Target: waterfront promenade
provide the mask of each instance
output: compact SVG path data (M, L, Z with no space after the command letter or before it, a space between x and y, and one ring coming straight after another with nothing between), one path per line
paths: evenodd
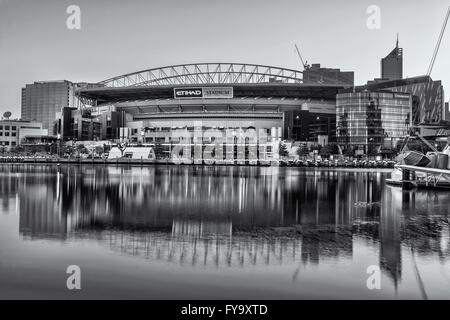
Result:
M307 167L343 168L393 168L396 161L388 160L377 161L373 160L337 160L333 161L329 160L318 161L308 160L287 160L265 161L259 161L251 163L241 160L235 160L231 162L226 162L216 163L211 165L244 165L265 166ZM171 165L178 165L168 158L162 159L141 159L121 158L113 159L91 158L68 158L46 157L0 157L0 163L10 163L41 164L45 163L50 164L87 164L110 165L154 165L158 164ZM199 165L210 165L201 161L192 164Z

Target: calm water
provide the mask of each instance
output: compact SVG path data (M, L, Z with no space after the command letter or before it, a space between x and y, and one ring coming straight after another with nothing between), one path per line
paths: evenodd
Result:
M31 165L0 165L0 298L38 298L227 299L297 299L302 298L425 299L450 299L450 232L448 224L450 192L422 191L402 192L400 188L386 186L384 182L389 175L388 171L360 172L286 168L164 166L154 167L94 167ZM82 273L82 290L69 292L66 287L66 267L74 264L80 266ZM368 290L366 269L370 264L381 268L381 290ZM305 236L267 235L264 230L280 231L278 227L300 225ZM317 231L347 229L344 235Z

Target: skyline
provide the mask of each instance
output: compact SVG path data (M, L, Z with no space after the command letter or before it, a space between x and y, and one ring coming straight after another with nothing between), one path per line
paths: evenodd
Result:
M283 1L275 6L273 2L249 1L242 2L198 1L185 2L177 1L134 1L132 6L126 6L117 1L100 0L93 3L86 1L20 1L0 0L0 71L8 76L0 78L0 112L11 111L14 118L20 117L21 88L35 81L66 80L77 82L98 82L114 76L150 68L176 64L206 62L229 62L254 63L301 70L301 64L293 45L298 44L302 54L309 64L318 63L325 67L355 72L355 84L360 85L369 80L380 77L380 60L394 48L398 31L400 39L400 45L404 50L404 78L425 75L437 40L448 3L435 0L424 3L418 1L408 2L409 6L383 0L376 3L381 9L381 30L369 30L366 25L368 15L365 10L372 2L351 0L341 5L328 0L315 5L304 1ZM444 36L432 75L433 80L442 80L445 89L450 90L450 61L444 57L450 50L448 31ZM81 30L68 30L65 23L68 16L66 9L71 3L81 7ZM421 20L425 25L418 24L418 16ZM311 14L302 17L303 11Z
M174 320L185 316L278 318L278 312L298 315L300 303L313 300L450 300L450 109L450 29L450 0L129 0L0 0L0 205L0 300L139 300L151 304L145 310ZM128 316L135 308L123 310Z

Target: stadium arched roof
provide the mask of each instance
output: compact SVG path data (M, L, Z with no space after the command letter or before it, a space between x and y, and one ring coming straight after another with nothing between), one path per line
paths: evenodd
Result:
M291 83L302 83L302 72L297 70L281 68L272 66L236 63L198 63L194 64L187 64L168 66L144 70L115 77L100 82L98 83L110 87L150 86L174 85L233 84L255 84L272 82Z

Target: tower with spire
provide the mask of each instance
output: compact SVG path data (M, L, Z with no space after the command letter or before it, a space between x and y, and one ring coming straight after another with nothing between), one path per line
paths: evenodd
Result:
M397 33L396 47L388 54L385 58L381 59L381 78L388 80L397 80L403 78L403 49L399 47L399 38Z

